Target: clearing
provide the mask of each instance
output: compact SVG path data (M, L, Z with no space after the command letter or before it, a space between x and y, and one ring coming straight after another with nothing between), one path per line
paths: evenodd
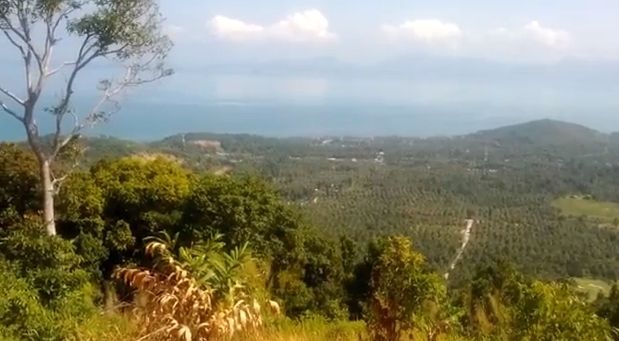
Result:
M583 215L592 218L598 219L606 223L613 223L616 218L619 219L619 204L611 202L605 202L573 196L556 199L552 203L552 205L560 209L563 215L568 216L573 216L577 217Z
M143 152L141 153L134 154L128 157L131 158L148 161L153 161L160 158L164 159L181 164L185 161L173 155L165 153L151 153Z
M608 295L611 289L611 285L605 281L592 279L582 278L573 278L577 285L579 290L587 293L590 301L594 301L597 297L598 293L601 291L604 295Z
M213 173L216 175L224 175L228 173L232 170L232 167L228 166L224 166L217 168L213 170Z

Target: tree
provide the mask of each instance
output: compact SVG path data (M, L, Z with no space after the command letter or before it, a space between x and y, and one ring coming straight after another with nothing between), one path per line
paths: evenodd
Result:
M415 315L421 313L427 304L431 306L442 302L446 296L446 289L441 279L437 275L424 271L424 257L412 250L410 240L405 237L396 236L385 239L378 243L378 252L374 252L376 258L371 261L372 265L369 288L370 294L368 308L368 322L374 341L396 341L401 339L403 333L412 331L415 326Z
M25 149L13 144L4 143L0 143L0 177L0 228L21 217L28 213L36 212L39 208L37 206L37 169L35 157Z
M5 84L0 84L0 93L14 104L9 106L0 96L0 108L23 125L29 145L37 158L44 220L48 235L56 235L54 200L60 186L66 175L60 175L55 167L59 156L65 149L78 139L83 129L105 121L119 109L116 98L126 90L171 75L173 71L165 68L166 56L172 45L168 38L161 31L162 18L155 0L0 0L0 30L21 56L25 73L25 94L20 96L15 90L11 91ZM97 88L101 93L100 98L89 112L79 116L73 104L76 83L82 71L97 60L107 60L124 67L123 75L99 80ZM41 108L41 95L54 76L66 73L66 81L61 90L58 102L48 107ZM77 41L75 59L52 67L54 52L60 42L66 40L59 37L64 34L69 47L73 38ZM52 115L54 126L50 137L42 136L37 118L41 109ZM68 124L72 125L71 129L63 129Z
M154 235L163 231L178 232L180 219L185 201L190 192L193 181L191 173L177 163L161 158L153 160L145 160L137 158L124 158L113 161L101 161L90 169L90 178L76 173L62 190L58 206L63 208L62 220L63 236L73 237L85 233L101 241L109 253L109 257L101 265L102 275L107 279L115 267L126 262L137 260L136 250L142 250L144 238ZM102 227L97 222L97 215L104 222ZM86 248L93 248L90 244Z
M522 298L524 289L530 282L510 263L501 258L497 262L479 266L470 283L458 299L466 312L463 323L472 333L489 335L493 333L499 335L504 332L505 327L510 321L509 308L517 304Z
M522 300L513 308L514 312L512 330L513 339L522 340L538 340L542 341L559 340L601 340L609 340L611 329L608 322L594 314L590 306L580 298L568 284L562 283L544 283L536 281L526 289Z
M596 310L597 315L607 320L611 327L615 328L615 330L619 331L619 285L615 284L612 287L608 297L602 295L595 301L594 306ZM616 333L614 337L615 340L619 340L619 334Z
M257 256L266 256L274 246L271 237L277 227L276 221L279 214L287 210L276 191L269 186L266 182L254 177L224 177L208 174L199 178L192 186L183 214L183 231L180 237L183 241L208 238L214 233L224 233L224 243L232 247L241 245L249 239Z

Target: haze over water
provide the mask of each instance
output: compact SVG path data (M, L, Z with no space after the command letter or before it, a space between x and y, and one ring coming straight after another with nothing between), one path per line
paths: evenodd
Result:
M603 83L585 87L570 83L534 82L508 80L492 82L472 79L441 79L419 80L390 77L339 77L284 75L207 75L181 70L176 75L130 94L122 102L122 110L107 124L99 126L86 134L103 134L138 140L152 140L183 132L198 131L245 133L280 136L299 135L395 135L418 136L463 134L508 124L543 118L560 119L582 124L604 131L619 130L619 106L614 87ZM0 140L18 140L24 137L22 127L5 115L0 115ZM82 97L76 99L77 106L86 110L91 102ZM41 127L49 123L42 119Z

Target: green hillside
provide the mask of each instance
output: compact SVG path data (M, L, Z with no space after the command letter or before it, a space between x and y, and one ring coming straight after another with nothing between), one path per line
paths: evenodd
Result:
M600 143L607 140L608 136L597 131L581 125L556 120L546 119L540 120L502 127L496 129L479 132L473 135L480 138L488 140L493 140L502 143L527 143L537 145L556 145L579 144L587 145Z

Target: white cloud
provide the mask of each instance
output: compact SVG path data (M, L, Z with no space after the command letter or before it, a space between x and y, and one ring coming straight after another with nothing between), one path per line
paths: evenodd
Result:
M221 39L235 41L280 41L297 43L304 42L320 43L331 42L337 40L337 35L329 30L329 22L321 12L315 9L294 13L286 18L276 23L264 26L256 24L247 23L240 20L234 19L219 15L214 17L209 23L210 28L215 35Z
M393 41L403 41L409 43L403 46L407 48L413 47L410 42L414 43L414 47L432 50L437 53L445 53L447 47L450 53L488 57L493 58L528 59L551 59L570 52L571 41L569 33L563 30L544 26L537 21L532 21L519 27L511 28L502 27L483 32L467 31L460 28L457 24L436 19L418 19L404 22L398 25L385 25L381 26L382 31Z
M569 33L563 30L561 30L543 27L537 21L533 21L524 26L524 30L534 39L539 42L552 47L562 48L569 46L570 38Z
M542 26L538 21L532 21L517 30L510 30L503 27L489 31L491 38L497 38L502 39L510 43L521 43L531 42L551 48L562 49L568 47L571 41L569 33L567 31L559 29L555 29Z
M433 44L442 44L446 43L451 44L457 43L459 39L463 36L463 32L461 30L456 24L442 21L435 19L421 19L419 20L407 21L399 25L384 25L380 28L392 38L403 38Z
M216 35L222 38L233 40L240 40L253 39L259 37L265 29L262 26L246 23L242 21L218 15L213 18L210 23L211 27Z

